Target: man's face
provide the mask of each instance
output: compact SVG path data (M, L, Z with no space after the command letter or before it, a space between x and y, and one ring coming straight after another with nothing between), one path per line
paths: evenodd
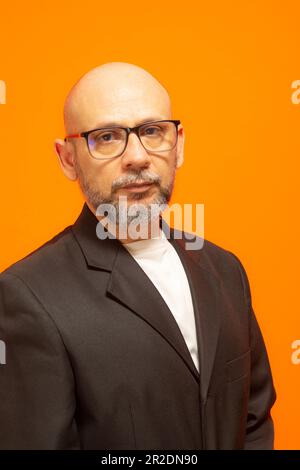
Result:
M180 125L177 146L168 152L147 152L136 135L132 132L129 136L127 147L121 156L109 159L98 160L90 156L85 138L72 139L67 144L74 157L74 166L81 189L89 206L96 211L100 203L111 204L117 209L118 216L118 202L120 196L126 196L128 208L133 204L137 207L141 204L145 207L150 208L150 204L165 204L169 202L173 189L176 167L181 165L183 148L183 130ZM169 103L161 89L153 84L142 81L136 82L134 87L130 82L116 84L112 83L105 94L99 87L99 93L97 88L87 92L86 98L80 101L80 118L78 122L76 132L80 132L103 127L113 124L122 127L133 127L148 121L171 119ZM126 188L127 184L146 182L149 186ZM130 217L126 216L129 223ZM150 209L148 214L150 219Z

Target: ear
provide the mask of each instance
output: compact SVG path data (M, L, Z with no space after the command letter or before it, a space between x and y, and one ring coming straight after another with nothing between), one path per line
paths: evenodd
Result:
M74 164L74 152L75 152L74 148L70 142L66 142L61 139L56 139L54 143L54 148L59 160L60 165L63 172L67 178L73 181L77 180L77 173Z
M176 168L178 168L183 164L184 158L184 147L185 135L184 130L182 125L180 124L178 127L178 138L176 150L177 152L177 157Z

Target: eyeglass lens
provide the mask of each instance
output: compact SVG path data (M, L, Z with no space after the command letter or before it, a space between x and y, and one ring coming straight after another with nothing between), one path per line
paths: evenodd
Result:
M127 130L120 128L107 128L94 131L88 135L88 141L89 149L94 158L112 157L123 153L126 145L127 137ZM177 135L177 131L175 123L171 122L159 122L144 125L139 128L139 137L146 150L161 152L170 150L175 146Z

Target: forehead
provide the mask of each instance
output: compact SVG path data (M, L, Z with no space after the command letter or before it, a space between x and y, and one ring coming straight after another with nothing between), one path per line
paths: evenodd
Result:
M84 130L113 124L132 127L141 123L147 120L166 119L171 118L171 112L169 98L165 90L151 83L124 83L112 84L103 88L101 84L85 91L82 89L77 98L76 112L77 130Z

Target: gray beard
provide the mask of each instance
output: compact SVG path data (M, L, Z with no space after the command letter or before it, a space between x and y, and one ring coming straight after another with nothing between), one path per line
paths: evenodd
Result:
M94 188L90 183L84 174L76 159L74 165L77 172L79 185L82 192L90 206L92 206L96 214L100 205L105 205L106 216L111 223L123 225L125 224L129 225L134 222L142 225L149 224L154 220L159 218L160 214L166 207L171 198L173 190L175 177L175 166L170 184L163 188L157 180L154 184L159 187L159 191L156 197L148 204L140 203L131 201L137 201L143 198L144 193L139 193L131 194L131 198L126 200L131 202L127 205L127 210L125 210L124 205L120 204L119 200L114 199L111 194L108 198L98 189ZM147 170L139 172L131 172L129 176L136 179L147 179Z

